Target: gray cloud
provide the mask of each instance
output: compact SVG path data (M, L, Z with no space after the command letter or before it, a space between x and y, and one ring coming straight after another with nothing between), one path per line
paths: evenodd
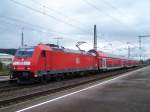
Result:
M63 37L60 44L66 47L75 48L74 46L77 41L86 41L89 43L82 46L82 48L88 49L92 48L93 29L93 25L97 23L98 31L98 45L100 50L106 50L101 48L111 42L114 48L109 48L108 52L114 51L121 47L126 47L126 42L131 42L133 45L138 47L138 40L137 36L143 34L149 34L150 22L150 18L149 14L150 8L150 0L138 0L134 1L128 0L120 0L122 1L114 0L60 0L42 0L44 1L38 0L14 0L16 1L38 10L42 12L43 14L33 11L20 5L14 3L10 0L0 0L0 34L1 32L0 41L0 48L15 48L19 47L20 43L21 30L23 26L24 28L25 40L26 44L31 45L35 45L41 42L45 43L49 42L56 43L55 37ZM149 55L150 52L149 48L149 44L150 38L146 42L144 38L143 43L144 41L145 54ZM116 53L126 55L126 49L121 51L117 51ZM139 51L138 51L137 47L133 51L132 49L133 55L137 55ZM7 18L12 18L18 20L12 20ZM43 15L48 13L48 16Z

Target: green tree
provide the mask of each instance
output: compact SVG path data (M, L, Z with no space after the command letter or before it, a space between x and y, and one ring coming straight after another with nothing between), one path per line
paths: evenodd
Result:
M0 70L2 70L3 66L2 62L0 62Z

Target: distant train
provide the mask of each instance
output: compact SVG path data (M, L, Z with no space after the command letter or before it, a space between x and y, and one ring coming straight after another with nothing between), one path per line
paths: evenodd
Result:
M72 50L57 46L58 45L48 44L39 44L39 45L32 47L27 47L18 49L16 53L12 64L11 71L11 77L12 79L16 79L20 81L25 80L46 80L53 77L64 76L62 75L71 73L88 72L95 72L105 70L116 69L136 66L140 63L136 60L128 59L123 57L119 57L104 53L103 52L94 50L94 49L87 52Z

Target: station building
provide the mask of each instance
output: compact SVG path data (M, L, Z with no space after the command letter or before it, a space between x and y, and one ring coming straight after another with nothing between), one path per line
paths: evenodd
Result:
M0 54L0 62L5 66L6 66L12 63L12 61L14 57L15 56L7 54L1 53Z

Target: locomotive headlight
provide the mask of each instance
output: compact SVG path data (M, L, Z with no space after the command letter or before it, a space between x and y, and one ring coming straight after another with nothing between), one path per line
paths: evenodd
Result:
M19 65L19 62L15 61L14 63L13 61L13 65Z
M32 68L28 67L27 66L27 70L30 70Z

